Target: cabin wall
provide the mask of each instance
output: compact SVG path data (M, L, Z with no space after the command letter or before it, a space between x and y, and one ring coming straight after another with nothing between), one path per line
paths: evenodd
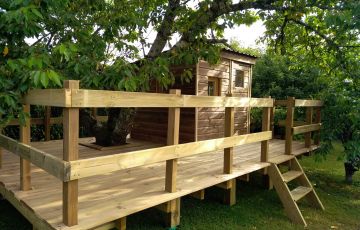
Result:
M167 138L168 112L168 108L139 108L136 113L134 122L134 126L131 133L131 137L135 139L150 141L152 142L166 144ZM170 69L176 78L175 84L168 88L177 89L181 89L181 94L196 95L196 66L175 66ZM181 108L180 113L180 127L179 142L182 143L191 142L195 141L195 108ZM180 77L184 70L184 69L191 70L193 77L187 84L186 82L182 83ZM150 92L157 93L167 93L170 91L161 88L155 83L153 83L150 88Z
M233 96L244 97L250 97L251 65L228 59L223 57L218 65L211 65L203 60L198 63L198 89L197 94L201 96L208 96L208 80L216 78L219 82L219 96L226 96L228 92L232 92ZM224 126L225 108L198 108L197 115L197 140L204 140L223 137L224 135ZM249 114L249 110L244 108L235 108L235 123L234 128L236 134L244 134L248 133ZM239 69L245 71L244 84L244 88L238 88L234 87L235 83L235 79L231 76L235 76L235 69ZM232 66L232 72L229 71Z

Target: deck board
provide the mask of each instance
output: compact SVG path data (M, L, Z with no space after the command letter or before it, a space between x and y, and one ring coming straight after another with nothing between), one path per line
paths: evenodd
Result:
M32 166L32 191L19 191L19 157L6 151L3 155L3 166L0 170L0 191L6 197L13 196L12 203L17 202L25 204L19 208L26 209L27 206L33 213L33 219L27 216L30 222L48 223L55 229L86 229L96 227L145 209L214 185L266 167L270 164L260 162L260 143L253 143L234 148L234 169L231 175L223 175L223 151L211 152L183 158L178 160L177 192L173 193L164 192L165 178L165 162L114 172L82 179L79 180L79 224L70 228L62 225L62 182L37 167ZM129 151L158 147L159 145L143 141L129 140L130 144L121 149L110 149L101 151L84 146L79 145L79 158L84 159L98 156L102 156ZM62 140L39 142L30 143L35 147L62 159ZM270 141L269 155L270 159L284 153L284 141L275 139ZM303 143L293 141L293 149L297 154L308 152ZM80 142L92 142L90 138L80 139Z

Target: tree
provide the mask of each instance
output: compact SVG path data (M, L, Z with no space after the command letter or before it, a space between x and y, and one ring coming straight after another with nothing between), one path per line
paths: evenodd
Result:
M279 43L283 47L297 44L293 47L310 47L317 52L316 44L320 42L323 50L327 49L334 57L339 56L342 60L347 58L342 51L356 45L358 20L353 20L353 16L359 15L359 3L355 0L301 0L297 1L283 0L247 0L234 3L230 0L195 1L183 0L153 0L149 1L101 0L60 1L54 0L5 0L0 2L0 50L4 51L0 59L0 75L1 79L0 112L2 125L17 116L22 120L26 117L21 111L20 96L32 88L51 87L61 87L61 80L69 78L81 80L82 87L115 90L140 91L148 89L150 80L154 80L164 87L168 87L175 81L169 70L170 65L182 63L188 64L196 62L200 57L214 64L219 58L219 50L216 45L226 42L223 38L224 29L242 24L250 24L260 19L266 22L268 43L278 49ZM114 109L110 114L109 122L102 129L111 140L111 144L116 144L116 139L124 140L113 134L119 131L116 127L126 127L121 120L129 113ZM156 31L155 39L148 39L150 29ZM320 53L319 58L327 58L327 53ZM26 42L26 38L35 38L34 42ZM176 43L171 41L177 37ZM163 52L167 48L171 51ZM337 58L331 60L336 63Z

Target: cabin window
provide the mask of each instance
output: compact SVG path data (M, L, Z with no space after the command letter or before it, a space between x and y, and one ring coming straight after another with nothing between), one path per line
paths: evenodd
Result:
M215 78L210 78L209 76L208 81L208 96L219 96L219 91L220 93L219 86L219 79Z
M244 88L244 85L245 71L239 70L235 70L235 87L239 87Z

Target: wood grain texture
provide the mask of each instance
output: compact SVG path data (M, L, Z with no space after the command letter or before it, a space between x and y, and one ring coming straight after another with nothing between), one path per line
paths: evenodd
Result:
M87 159L75 160L70 162L71 167L70 179L73 180L87 177L116 171L159 162L190 156L213 151L223 150L223 149L256 142L271 139L272 135L271 130L266 132L263 132L215 139L176 145L136 151L111 155Z
M313 109L312 107L308 107L307 109L306 107L306 123L309 125L313 123ZM312 136L311 131L310 133L306 133L304 137L305 141L305 147L311 147L312 142L311 138Z
M22 101L24 104L37 105L49 106L64 107L71 107L71 90L67 89L33 89L35 90L31 90L23 97Z
M301 126L293 127L293 135L299 134L313 132L311 131L316 131L320 130L321 126L322 125L318 123L316 124L305 125Z
M71 95L72 107L139 107L137 108L146 107L155 107L153 108L169 107L173 108L178 107L184 108L207 107L273 107L273 100L265 98L247 98L235 97L215 96L211 97L207 96L181 95L183 96L177 95L154 93L125 92L119 91L93 90L86 90L83 89L79 90L73 90Z
M271 123L271 108L263 108L262 117L262 131L270 131ZM265 140L261 142L261 155L260 159L262 162L266 162L268 161L269 149L269 141L267 140Z
M5 149L20 157L24 160L28 161L52 175L61 180L69 180L69 175L67 171L69 167L69 164L54 156L50 154L33 147L27 144L22 143L0 134L0 146Z
M321 123L321 108L316 108L315 124L316 123ZM319 145L320 143L320 130L316 132L314 136L314 143L315 145Z
M169 108L168 115L168 121L167 142L167 146L176 145L179 143L179 137L180 115L180 108ZM166 166L165 187L165 191L170 192L175 192L176 190L177 165L177 159L171 159L166 161ZM171 89L173 90L170 90L169 94L181 95L181 90Z
M20 186L21 190L26 191L31 189L31 165L30 161L27 160L20 156ZM31 119L27 118L25 124L20 126L20 135L19 133L20 138L20 142L24 144L30 144L31 138L31 133L30 120ZM30 106L30 104L23 105L23 111L28 114L30 114Z
M68 162L76 160L79 158L78 149L79 127L79 108L63 108L63 139L63 160ZM63 182L63 223L68 226L73 226L78 224L78 180L73 180L68 182ZM71 81L69 80L64 82L64 87L71 90L79 88L79 81Z
M295 107L319 107L323 106L323 102L319 100L306 100L296 99L295 102Z
M39 229L50 229L41 227L41 223L56 229L91 229L111 223L121 218L146 209L232 179L268 167L269 163L259 162L261 146L258 142L239 146L234 148L233 174L223 175L223 149L198 155L194 155L179 159L178 164L177 191L173 193L164 192L165 163L157 163L134 168L130 170L123 170L87 178L79 180L79 221L77 226L69 227L62 223L62 183L41 169L32 166L33 175L32 182L34 189L26 192L19 190L19 164L18 157L3 149L3 166L0 170L0 192L6 199L11 200L13 205L23 213L28 213L27 219L35 218L31 221ZM79 146L79 159L85 159L108 156L117 153L150 148L157 146L153 143L129 139L128 144L132 150L128 147L118 150L111 149L100 151L83 146ZM63 153L63 143L60 139L47 142L32 142L32 147L52 154L57 158L61 158ZM284 140L271 140L269 150L269 160L284 155ZM298 150L306 151L303 142L293 141L294 153ZM94 142L93 138L84 138L80 142Z
M289 97L287 101L287 113L286 118L285 137L286 142L285 147L285 154L286 154L290 155L292 151L292 146L293 136L292 129L294 125L294 114L295 98L293 97Z
M225 137L230 137L234 135L234 108L230 107L227 107L225 110ZM233 147L229 147L231 148L224 148L224 173L226 174L230 174L232 173L233 159ZM232 94L231 94L226 95L231 98Z

